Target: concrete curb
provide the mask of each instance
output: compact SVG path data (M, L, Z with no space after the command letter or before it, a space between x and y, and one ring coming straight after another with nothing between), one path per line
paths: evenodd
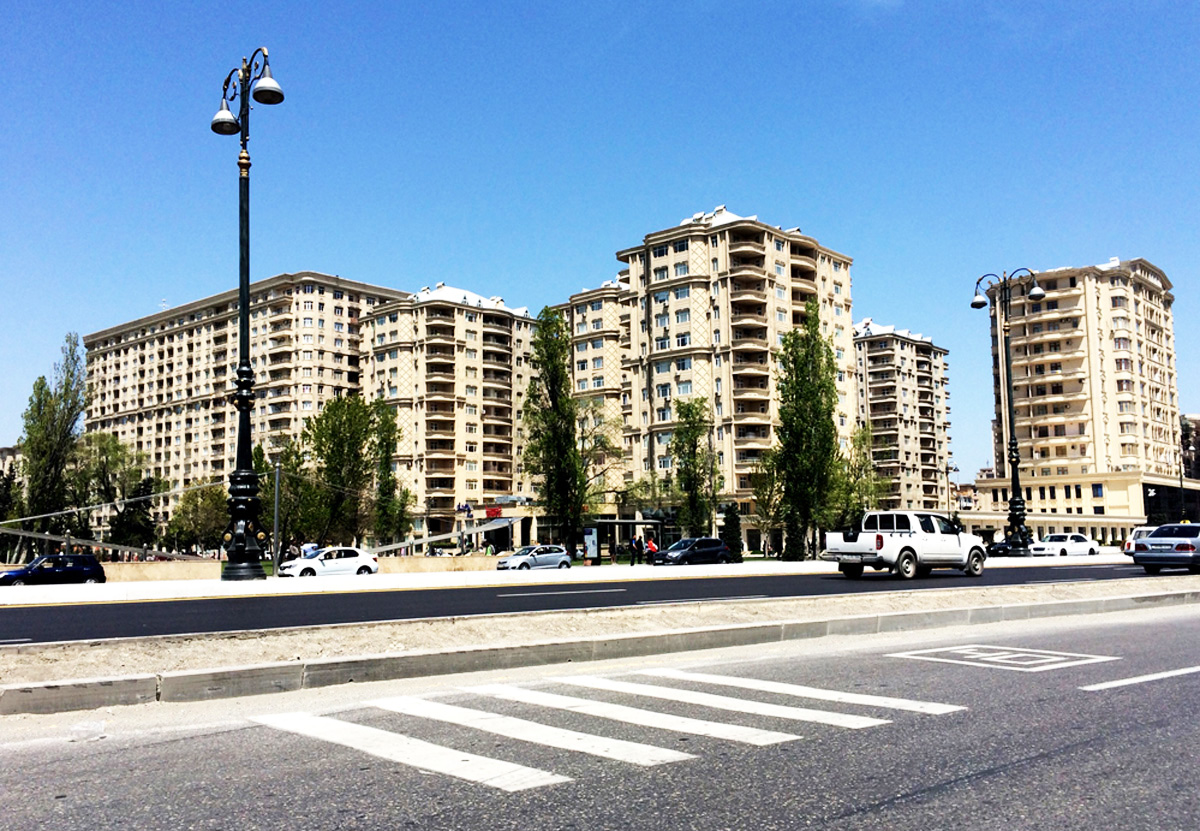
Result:
M0 715L23 713L43 714L151 702L192 702L316 688L326 686L519 667L622 658L841 635L870 634L1062 616L1101 613L1200 603L1200 590L1185 590L1141 595L845 616L813 621L784 621L595 637L511 646L495 646L275 663L204 670L0 686Z

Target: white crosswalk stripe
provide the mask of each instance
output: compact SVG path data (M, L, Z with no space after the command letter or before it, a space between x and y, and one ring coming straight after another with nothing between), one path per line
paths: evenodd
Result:
M598 756L643 766L651 766L694 758L692 755L664 748L588 734L494 713L467 708L426 699L402 696L368 701L368 705L408 715L426 718L469 727L519 740Z
M615 704L506 685L493 684L462 688L466 691L532 705L554 708L636 725L760 746L765 746L800 739L796 735L726 723L697 719Z
M963 706L831 690L771 681L670 669L641 670L636 674L726 686L738 688L841 703L864 705L938 715L967 709Z
M887 720L741 699L684 689L626 682L591 676L570 676L550 679L560 683L640 696L693 704L718 709L785 719L817 723L853 729L860 729L891 723Z
M570 777L448 748L379 729L306 713L290 713L255 717L252 721L277 729L332 743L417 769L430 771L512 792L573 781Z

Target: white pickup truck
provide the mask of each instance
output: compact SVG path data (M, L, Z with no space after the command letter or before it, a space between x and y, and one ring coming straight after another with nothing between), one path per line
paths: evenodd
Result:
M984 541L980 537L964 532L960 525L941 514L919 511L878 511L865 513L858 530L827 533L826 550L821 558L837 561L841 572L848 578L859 578L867 565L877 570L888 569L902 579L926 575L934 568L956 568L975 578L982 573L986 557Z

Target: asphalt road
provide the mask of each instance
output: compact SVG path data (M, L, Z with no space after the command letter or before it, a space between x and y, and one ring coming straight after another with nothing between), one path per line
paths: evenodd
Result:
M143 829L521 829L838 829L1009 831L1016 829L1188 829L1200 826L1200 793L1195 786L1200 726L1193 714L1200 690L1200 609L1184 608L785 643L639 659L356 685L205 704L167 705L0 721L0 807L6 829Z
M850 581L839 575L790 575L709 577L586 582L557 585L495 585L465 588L333 591L292 595L282 594L194 599L169 599L144 602L77 603L70 605L0 606L0 642L39 643L61 641L205 633L554 610L574 610L702 600L796 597L905 589L919 591L961 586L1002 585L1143 577L1142 569L1123 563L1119 565L1066 565L986 569L982 577L972 580L955 571L939 571L903 584L886 573L867 574L862 580ZM685 567L670 568L671 577L686 574Z

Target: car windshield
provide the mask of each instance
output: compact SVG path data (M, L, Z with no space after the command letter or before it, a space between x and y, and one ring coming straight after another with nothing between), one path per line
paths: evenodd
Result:
M671 545L667 550L670 551L687 549L693 546L697 540L694 538L684 538Z
M1148 535L1152 537L1193 538L1200 537L1200 524L1174 524L1160 527Z
M1049 535L1045 541L1050 542L1062 542L1068 539L1066 535Z
M308 552L302 555L304 559L311 559L319 557L320 555L324 553L323 550L316 549Z
M512 556L527 556L533 554L536 548L535 546L525 546L518 549L514 552Z

